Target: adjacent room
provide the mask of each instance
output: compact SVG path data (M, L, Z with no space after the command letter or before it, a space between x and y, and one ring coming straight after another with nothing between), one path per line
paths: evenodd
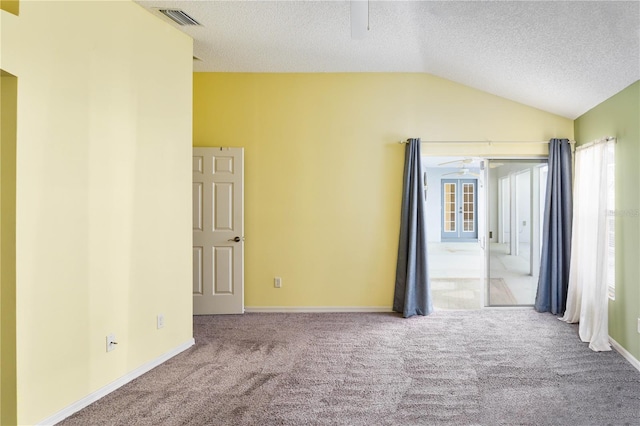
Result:
M640 5L638 1L539 2L535 1L237 1L179 0L49 1L1 0L0 9L0 424L5 425L266 425L335 424L353 425L636 424L640 403Z
M427 213L429 266L431 289L436 307L444 309L478 309L488 306L534 306L540 263L547 164L546 157L523 159L504 158L491 160L467 157L425 157L423 163L425 178L425 193ZM532 226L532 218L536 219L536 225Z

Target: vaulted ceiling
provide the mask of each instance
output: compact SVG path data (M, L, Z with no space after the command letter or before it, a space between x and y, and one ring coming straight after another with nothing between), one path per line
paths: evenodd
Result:
M369 30L363 39L352 39L349 1L225 1L187 0L171 1L137 0L139 4L160 16L158 8L180 8L203 25L199 26L182 26L178 28L194 38L194 72L397 72L428 73L553 113L573 119L640 79L640 1L370 1L368 5Z

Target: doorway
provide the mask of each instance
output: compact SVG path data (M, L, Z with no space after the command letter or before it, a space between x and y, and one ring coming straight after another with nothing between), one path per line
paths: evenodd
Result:
M243 148L228 148L194 147L193 152L193 282L193 315L226 314L244 314L244 152Z
M484 304L483 278L484 274L484 256L480 241L483 234L485 206L483 196L483 184L484 178L480 168L481 159L473 157L424 157L423 163L426 179L426 205L429 270L432 296L435 309L481 309Z
M423 163L425 172L429 269L433 301L435 309L480 309L486 306L530 306L534 304L540 262L542 222L547 172L547 159L500 159L490 160L474 157L425 157Z

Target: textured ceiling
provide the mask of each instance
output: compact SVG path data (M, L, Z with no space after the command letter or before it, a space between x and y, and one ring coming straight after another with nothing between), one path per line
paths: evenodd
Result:
M155 7L180 8L202 23L203 27L179 27L194 38L194 55L203 60L194 62L194 71L231 72L418 72L431 74L573 119L640 79L640 1L410 1L370 1L370 30L363 40L353 40L350 34L350 1L169 1L137 0L139 4L157 14Z

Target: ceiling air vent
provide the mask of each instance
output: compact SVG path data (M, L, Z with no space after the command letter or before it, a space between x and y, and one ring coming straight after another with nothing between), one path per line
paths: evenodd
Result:
M166 16L175 22L179 25L184 26L200 26L201 24L183 11L178 9L159 9L159 12Z

